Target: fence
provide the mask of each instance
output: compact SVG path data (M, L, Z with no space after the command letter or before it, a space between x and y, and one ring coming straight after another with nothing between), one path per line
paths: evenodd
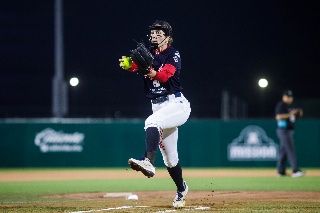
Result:
M64 119L58 120L50 119L34 120L36 119L20 120L0 120L0 167L126 167L128 158L140 158L144 152L145 142L144 121L140 120ZM275 167L278 154L279 145L275 130L276 124L274 120L231 120L227 121L215 120L190 120L179 128L179 156L181 163L184 167ZM296 125L295 142L298 162L301 167L320 167L320 120L299 120ZM164 167L161 155L158 151L156 162L156 167Z

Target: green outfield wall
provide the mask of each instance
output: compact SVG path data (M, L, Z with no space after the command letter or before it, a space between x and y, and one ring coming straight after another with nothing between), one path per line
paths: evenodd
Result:
M126 167L128 158L140 158L144 151L145 143L144 120L115 120L93 119L8 119L0 121L0 167ZM275 132L276 124L274 120L232 120L228 121L214 120L190 120L179 128L179 156L181 164L185 167L275 167L279 148L279 142ZM302 167L320 167L320 120L299 120L296 125L295 136L295 142L298 164ZM162 157L159 151L156 161L156 167L163 167Z

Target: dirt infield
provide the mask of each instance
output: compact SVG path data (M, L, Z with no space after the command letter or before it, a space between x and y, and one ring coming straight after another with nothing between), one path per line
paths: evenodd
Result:
M248 209L252 210L256 208L258 209L262 206L279 205L288 206L287 211L270 211L273 212L318 212L319 208L312 209L309 211L305 208L306 211L290 211L290 207L291 203L303 203L310 206L313 203L319 203L320 196L320 192L280 192L282 191L274 192L259 192L237 191L225 191L221 192L207 191L189 191L187 198L187 206L179 211L182 212L197 212L197 210L203 212L248 212ZM175 211L168 201L172 200L174 196L173 192L161 191L156 192L140 192L134 193L139 196L139 201L130 201L125 199L125 197L111 198L105 198L106 193L84 193L68 194L51 196L48 198L72 199L76 199L86 201L90 200L95 202L100 201L105 202L104 208L93 208L92 212L99 212L103 209L125 206L144 206L150 208L142 209L127 209L119 212L158 212L156 213ZM114 209L108 209L108 211L117 211ZM109 205L111 203L114 205Z
M56 180L85 180L92 179L90 180L101 179L122 179L139 178L144 179L145 177L138 172L135 172L130 169L124 169L122 170L117 170L116 172L113 170L66 170L60 171L62 170L53 171L55 170L41 171L26 171L20 172L18 171L2 172L0 176L0 181L3 182L26 181L33 181ZM184 169L183 174L185 178L190 177L276 177L276 171L268 170L245 170L241 169L237 170L219 169L196 170L192 169ZM169 176L166 170L162 169L157 170L156 177L159 178L168 178ZM320 176L320 170L313 170L311 171L307 171L307 176Z
M222 191L218 192L212 191L190 191L188 194L188 205L213 206L218 203L233 202L238 202L261 201L263 200L268 201L278 201L276 202L287 201L289 199L293 202L299 201L300 202L308 201L313 202L320 202L320 192L293 192L281 191L271 192L239 191ZM97 193L79 193L58 195L46 196L47 198L78 199L97 199L104 200L111 199L120 201L126 199L126 196L120 196L116 198L104 197L106 193L101 192ZM152 192L135 192L134 194L138 195L139 199L139 200L134 202L140 202L141 199L142 202L167 199L171 197L174 198L174 195L172 191L168 192L168 191L154 191Z

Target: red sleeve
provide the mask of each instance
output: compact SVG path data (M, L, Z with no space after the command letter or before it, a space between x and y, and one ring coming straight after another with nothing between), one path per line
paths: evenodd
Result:
M128 69L128 71L133 72L134 72L138 71L138 67L136 63L134 62L132 62L132 67Z
M173 65L169 64L165 64L160 71L159 70L153 78L153 79L157 80L162 83L166 82L171 76L173 76L176 70L176 69Z

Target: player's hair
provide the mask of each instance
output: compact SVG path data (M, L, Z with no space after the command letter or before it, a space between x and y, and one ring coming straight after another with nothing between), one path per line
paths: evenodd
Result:
M166 21L156 20L149 28L149 30L160 30L164 31L165 35L170 37L168 41L168 45L171 45L172 41L173 43L172 33L172 29L171 25L167 22Z

